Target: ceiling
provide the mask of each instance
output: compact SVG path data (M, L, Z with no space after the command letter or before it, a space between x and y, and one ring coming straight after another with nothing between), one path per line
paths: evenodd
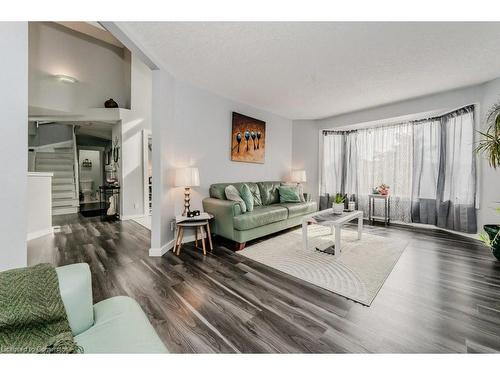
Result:
M306 22L294 23L256 23L128 22L124 26L158 58L172 74L197 86L231 99L273 112L291 119L316 119L484 82L500 76L500 23L447 23L443 22L383 23L356 22L352 23L329 22L315 23Z

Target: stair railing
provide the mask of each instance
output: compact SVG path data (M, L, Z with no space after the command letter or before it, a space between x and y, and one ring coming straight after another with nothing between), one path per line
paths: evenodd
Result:
M74 171L74 175L75 195L75 199L79 201L79 170L78 153L76 141L75 126L74 124L73 127L72 136L73 140L74 160L73 167Z

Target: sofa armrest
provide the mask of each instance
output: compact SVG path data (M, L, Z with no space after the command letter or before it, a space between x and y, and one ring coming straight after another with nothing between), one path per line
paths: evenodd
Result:
M236 216L241 214L241 207L239 203L232 201L213 198L205 198L202 202L204 211L213 215L214 217L214 222L213 231L217 234L229 239L234 239L234 229L233 218Z
M59 287L62 299L73 335L77 335L89 329L94 323L94 315L92 295L91 276L90 270L88 264L84 263L79 263L56 268L59 283Z

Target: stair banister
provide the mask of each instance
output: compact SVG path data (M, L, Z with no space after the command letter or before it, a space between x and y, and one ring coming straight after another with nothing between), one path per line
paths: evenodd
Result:
M75 199L79 201L79 168L78 153L76 141L75 126L74 124L73 127L72 136L73 140L74 160L73 166L74 170L74 174L75 194Z

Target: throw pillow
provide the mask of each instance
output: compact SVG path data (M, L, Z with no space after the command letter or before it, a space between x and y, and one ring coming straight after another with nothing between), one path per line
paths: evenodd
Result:
M253 184L253 188L250 188L251 191L253 196L254 202L254 206L262 206L262 200L261 198L259 186L257 184Z
M245 203L247 212L252 212L254 207L254 199L250 189L248 185L246 184L242 184L239 192L241 197Z
M298 190L297 186L293 186L281 185L279 188L280 203L299 203L301 202L300 198L298 194Z
M238 202L240 205L242 213L246 213L246 205L235 186L231 185L229 185L225 188L225 192L227 200Z
M284 186L294 186L298 188L298 194L301 202L306 202L306 200L304 190L304 186L301 184L300 183L298 184L294 182L285 182L281 184Z

